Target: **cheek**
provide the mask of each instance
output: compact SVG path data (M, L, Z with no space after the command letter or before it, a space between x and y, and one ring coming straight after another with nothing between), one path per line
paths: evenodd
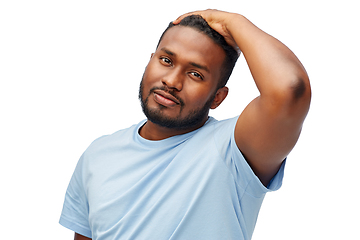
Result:
M153 87L154 83L158 80L155 79L159 79L159 75L158 77L156 74L157 71L154 71L153 68L149 68L149 65L145 70L144 74L143 75L142 82L144 91L147 90L148 90Z
M192 105L196 107L202 107L209 99L212 95L212 92L208 86L203 86L199 85L201 86L189 86L189 88L186 94L188 101Z
M161 79L163 78L164 72L163 70L154 64L149 63L144 73L144 80L145 84L150 85L154 85L154 84L158 85L161 84Z

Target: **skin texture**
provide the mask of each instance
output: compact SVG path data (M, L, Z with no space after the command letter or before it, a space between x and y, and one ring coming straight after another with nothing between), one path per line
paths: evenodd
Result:
M250 102L240 115L235 128L235 139L238 147L261 182L266 186L277 172L282 163L296 143L300 134L303 122L309 110L311 95L311 89L308 76L303 66L294 54L281 42L259 29L242 15L214 10L192 12L181 16L173 24L178 23L185 17L194 13L202 16L212 28L221 34L229 44L243 53L259 91L260 95ZM193 111L202 107L215 93L215 97L210 107L215 108L220 105L227 95L228 91L226 87L217 90L216 87L220 72L220 67L224 57L224 51L206 36L188 27L175 27L166 33L158 48L151 58L144 74L143 83L143 99L148 98L148 107L170 118L183 118ZM157 125L148 120L140 131L140 135L146 139L158 140L192 131L202 126L207 121L207 115L198 124L187 129L171 129ZM183 102L183 106L166 91L161 91L157 94L151 93L152 87L164 87L172 91ZM209 72L195 66L196 65L206 66ZM75 239L89 239L76 234ZM239 111L236 107L236 103L233 103L235 113ZM199 75L204 78L199 80Z

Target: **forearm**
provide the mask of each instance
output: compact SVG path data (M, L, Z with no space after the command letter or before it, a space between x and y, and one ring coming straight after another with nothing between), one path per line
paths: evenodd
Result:
M271 97L278 94L284 95L284 93L299 95L299 86L306 87L308 84L308 78L305 69L297 58L286 46L276 39L258 28L243 16L238 14L232 14L231 21L228 21L226 26L228 31L244 55L257 86L260 92L261 96L267 96L269 93Z
M199 14L205 19L212 28L221 34L230 45L240 48L244 55L259 91L261 95L261 99L266 99L267 102L274 102L274 98L279 103L286 102L290 99L302 99L308 103L310 96L310 86L307 74L303 66L297 58L286 46L276 39L258 28L243 16L239 14L213 10L205 10L184 14L174 21L175 24L179 23L184 17L194 14Z

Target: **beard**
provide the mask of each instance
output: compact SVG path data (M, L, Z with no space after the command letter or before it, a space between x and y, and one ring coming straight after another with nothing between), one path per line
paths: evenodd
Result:
M151 89L144 100L143 93L143 79L140 84L139 93L139 99L141 102L141 106L144 113L148 120L157 125L171 129L178 130L185 130L200 126L204 120L208 115L210 108L215 97L215 93L210 98L204 105L204 106L193 110L186 116L181 118L180 115L185 105L181 98L175 95L174 91L170 91L166 86L159 87L155 87ZM148 103L149 97L158 89L165 91L174 96L180 103L180 111L178 117L173 117L173 118L163 115L162 110L167 107L160 105L159 104L159 108L155 109L149 109Z

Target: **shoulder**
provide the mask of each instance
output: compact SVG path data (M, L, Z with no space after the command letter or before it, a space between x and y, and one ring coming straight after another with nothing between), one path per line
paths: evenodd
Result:
M194 134L194 137L200 141L209 141L207 140L215 141L216 145L227 145L234 135L234 132L238 116L236 117L235 117L223 120L217 120L213 117L209 117L208 121L206 122L204 126L200 128L196 134Z
M86 150L85 152L91 152L96 151L116 145L122 144L125 142L131 141L136 133L143 123L145 121L141 121L140 123L132 125L132 126L117 131L111 134L101 136L93 141Z
M210 140L214 145L214 146L223 158L229 151L231 147L232 149L234 145L230 143L234 142L234 132L238 116L223 120L217 120L211 117L209 119L199 132L197 135L197 140L208 144Z
M238 116L235 117L223 120L217 120L211 117L209 118L208 122L204 125L204 129L202 130L210 132L216 139L230 139L233 135L238 117Z
M202 128L202 129L206 129L217 130L215 131L230 129L234 130L238 117L239 116L237 116L232 118L221 120L216 120L215 118L211 117L210 116L208 120L205 124Z

